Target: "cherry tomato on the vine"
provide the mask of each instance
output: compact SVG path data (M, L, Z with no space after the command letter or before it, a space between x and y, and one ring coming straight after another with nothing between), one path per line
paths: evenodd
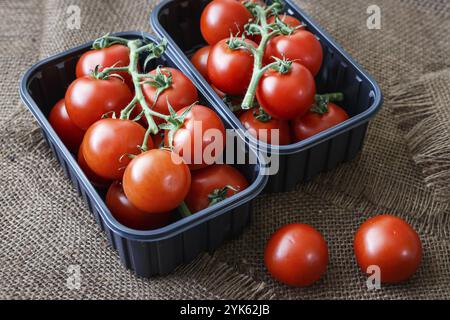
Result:
M248 187L248 183L245 177L236 169L228 165L222 164L216 164L203 169L192 172L192 178L191 187L185 201L188 207L192 213L198 212L206 208L212 204L219 202L234 195L235 194L242 191ZM233 188L225 188L229 186Z
M101 177L113 180L121 179L126 167L131 160L130 155L136 155L141 152L138 146L142 145L146 131L141 125L130 120L124 120L107 118L100 120L91 126L86 133L83 141L82 148L83 155L87 163L91 170ZM147 148L151 149L153 145L152 139L148 139Z
M129 54L130 56L130 51L128 47L120 44L115 44L102 49L93 49L86 52L79 59L76 66L76 76L77 78L90 75L96 66L100 66L99 71L101 71L105 68L110 67L126 67L130 64ZM121 76L132 91L134 90L134 86L131 75L127 72L117 72L117 74Z
M200 23L201 33L208 44L213 45L223 39L230 37L230 34L236 35L244 31L244 26L252 19L252 15L244 5L234 0L214 0L207 5L203 11L201 16Z
M285 58L292 61L296 61L300 63L310 70L313 76L317 75L321 67L323 59L323 49L318 39L311 32L304 30L297 30L291 35L280 35L271 39L267 45L265 52L264 60L268 63L273 61L272 57Z
M269 144L287 145L291 143L290 131L290 127L288 122L284 120L280 120L273 118L269 119L265 119L259 120L258 118L259 112L252 109L242 113L239 118L241 122L244 126L253 136L261 141L265 142ZM278 134L278 143L275 143L272 139L272 134ZM275 132L276 129L279 132Z
M191 56L191 61L194 66L205 79L205 80L209 82L207 66L209 54L210 50L211 50L211 46L205 46L196 51L192 57Z
M174 151L182 157L191 170L203 168L213 163L221 155L225 145L226 136L224 124L218 115L210 108L200 105L195 105L187 114L181 127L173 134L173 145ZM165 133L165 145L170 147L169 135L168 130ZM183 108L176 113L180 115L187 109ZM207 150L209 145L213 149Z
M283 74L275 70L269 70L262 76L257 89L257 97L258 101L265 111L275 118L286 120L291 120L306 113L310 108L314 102L315 98L315 83L314 78L309 70L299 63L293 62L291 68L287 73Z
M345 110L335 104L330 102L327 107L328 111L323 114L318 113L313 111L309 111L306 115L299 117L293 121L292 126L295 139L298 141L304 140L330 128L331 128L349 119L349 117Z
M368 269L369 266L378 266L380 269L381 283L398 283L406 280L414 274L420 265L422 258L422 245L419 237L416 231L405 221L397 217L389 215L380 215L368 220L360 227L355 236L354 241L354 249L357 262L363 272L371 274Z
M244 95L252 78L253 70L253 55L246 49L241 48L237 49L230 49L228 43L228 39L223 39L213 46L210 52L208 62L208 76L212 84L218 89L226 94L233 95ZM245 39L246 42L256 47L258 45L251 40Z
M100 188L104 188L108 187L111 183L112 181L101 177L99 176L94 172L92 170L87 164L82 152L82 147L79 148L77 159L78 163L78 164L90 182L96 187Z
M176 112L177 111L198 101L198 92L191 80L180 71L176 69L164 67L160 69L161 73L167 76L171 75L172 78L170 86L163 91L159 96L153 109L157 112L167 115L169 115L167 100ZM154 86L150 84L143 84L142 89L146 100L150 107L152 107L155 101L156 93L158 89ZM150 75L154 76L157 75L157 69L150 72ZM154 120L158 123L163 122L158 118L154 116Z
M127 85L119 79L113 77L103 80L97 79L91 76L85 76L75 80L69 87L65 96L65 105L70 118L74 124L83 130L87 130L91 125L102 118L106 113L115 112L117 116L124 107L133 99L133 95Z
M82 130L73 123L68 114L65 106L64 99L60 99L51 110L48 118L51 125L60 138L69 150L73 152L77 151L83 139L84 135L84 131Z
M150 213L161 213L168 212L178 207L184 200L189 190L191 182L191 176L189 168L177 154L164 150L158 149L154 149L141 154L132 160L125 172L123 179L123 186L125 194L131 203L140 210Z
M296 223L284 226L273 234L267 244L264 257L266 267L270 274L277 280L287 285L301 287L309 286L319 280L325 272L328 264L328 252L327 243L319 232L309 225Z
M148 213L137 208L130 202L124 193L122 183L116 180L109 188L106 197L106 205L116 219L124 225L130 228L140 230L151 230L160 228L166 226L170 221L171 213Z

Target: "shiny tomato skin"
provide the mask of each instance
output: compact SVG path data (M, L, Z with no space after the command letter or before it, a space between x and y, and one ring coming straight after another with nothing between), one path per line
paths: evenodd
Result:
M86 162L82 152L82 147L80 147L78 153L77 159L79 167L80 167L88 179L95 187L103 189L108 187L110 185L112 181L101 177L99 176L94 172L90 168Z
M252 78L254 60L252 55L248 50L244 49L233 50L229 48L227 43L228 39L223 39L213 46L210 52L208 62L208 76L212 84L218 89L226 94L233 95L244 95ZM246 42L256 47L256 43L250 40L246 39Z
M282 74L274 70L268 70L262 77L259 83L256 94L258 101L265 111L275 118L283 120L292 120L307 113L315 100L315 95L316 91L314 78L309 70L299 63L294 62L290 71L286 74Z
M209 54L211 49L211 46L206 46L197 50L191 58L191 61L194 66L205 79L208 83L209 82L208 73L207 67Z
M61 99L55 104L50 113L48 118L51 125L60 138L69 150L76 153L83 139L84 135L84 131L82 130L73 123L68 114L65 106L64 99Z
M138 146L142 145L146 131L141 125L130 120L124 120L107 118L99 121L92 125L88 130L85 135L82 146L83 155L88 165L97 175L110 180L117 180L121 179L126 167L132 159L126 155L136 155L141 152ZM148 139L147 148L151 149L153 146L152 140Z
M129 65L130 61L129 57L130 51L128 47L120 44L114 44L109 47L95 50L93 49L86 52L79 59L76 66L76 76L77 78L90 75L96 66L100 66L99 71L101 71L105 68L110 67L126 67ZM127 72L116 72L121 76L133 92L134 88L131 75Z
M125 194L131 203L140 210L150 213L160 213L169 212L178 207L185 198L189 190L191 182L191 175L188 167L179 156L169 151L158 149L152 149L134 158L128 166L123 177L123 186Z
M106 197L106 205L115 219L125 226L137 230L152 230L164 227L169 224L171 217L171 213L148 213L138 209L130 202L124 193L122 183L116 180L109 188Z
M297 27L302 25L301 21L294 17L286 14L280 14L279 16L278 14L278 18L290 27L293 28L293 27ZM275 16L272 16L268 18L267 22L270 24L275 23Z
M236 35L244 31L244 26L252 19L252 15L244 5L234 0L214 0L207 5L201 14L200 25L201 33L208 44L213 45L223 39L230 37L230 34Z
M268 144L283 145L289 145L291 142L290 131L290 127L288 121L280 120L273 118L267 122L263 122L257 119L254 114L254 110L250 110L246 111L240 115L239 119L245 128L256 138L263 142ZM272 130L279 130L279 143L274 143L271 138L271 134ZM259 131L261 130L267 130L265 131Z
M272 57L276 57L281 59L284 57L290 60L299 62L310 70L314 77L317 75L321 67L323 60L323 50L319 41L311 32L304 30L297 30L291 35L283 35L277 36L271 39L268 44L265 51L264 61L267 63L274 61Z
M294 120L292 124L293 132L296 141L301 141L309 138L319 133L335 126L349 119L349 117L345 110L333 103L328 103L328 112L324 114L320 114L310 111L305 115Z
M185 201L192 214L198 212L208 207L210 203L208 196L216 189L221 189L228 185L239 191L228 190L226 197L228 198L246 189L249 185L246 179L238 170L231 166L223 164L216 164L206 168L192 172L191 187Z
M177 111L198 101L198 93L196 88L192 81L179 70L172 68L165 68L160 69L167 76L169 71L172 75L172 83L170 87L166 89L160 94L155 106L153 109L157 112L168 115L169 111L167 103L168 100L175 111ZM148 84L144 84L142 87L145 98L150 107L153 106L157 89ZM159 124L162 122L158 117L154 117L155 122ZM150 72L151 76L156 74L156 70Z
M107 80L99 80L90 76L86 76L76 79L69 87L65 96L65 105L70 118L76 126L83 130L87 130L91 125L102 118L106 113L115 112L117 116L123 108L126 107L133 98L132 94L127 85L117 78L110 78Z
M217 130L217 132L222 138L222 149L212 154L214 160L222 154L223 148L225 145L226 136L225 127L219 116L211 109L205 106L199 105L195 105L186 116L184 120L184 124L177 130L173 137L173 143L174 151L184 158L184 160L191 170L195 170L203 168L211 164L210 162L203 158L205 148L209 145L214 142L214 137L208 136L207 131L210 130ZM169 136L167 130L165 133L165 145L169 147ZM190 148L190 155L183 152L183 148ZM181 114L187 109L183 108L176 113ZM202 139L201 143L194 141L198 138ZM198 157L198 152L201 152L201 158L195 158ZM201 147L195 149L196 143Z
M368 266L379 266L381 273L381 282L388 284L398 283L408 279L417 271L422 259L422 246L421 241L416 231L407 223L403 220L397 217L389 215L381 215L370 219L363 223L357 232L354 239L354 249L357 262L363 272L367 272Z
M328 252L327 243L319 232L311 226L304 224L295 223L284 226L273 234L266 246L264 258L266 267L270 274L277 280L287 285L297 287L307 287L319 280L326 271L328 262Z

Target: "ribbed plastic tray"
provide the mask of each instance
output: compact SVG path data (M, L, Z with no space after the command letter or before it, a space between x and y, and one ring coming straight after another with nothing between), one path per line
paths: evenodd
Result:
M75 79L75 68L78 58L93 46L91 42L41 61L30 68L23 76L20 86L21 98L32 113L41 127L43 135L65 172L84 199L100 227L106 234L111 245L119 253L122 263L128 268L134 270L137 275L145 277L170 273L178 265L191 261L201 252L214 250L225 241L240 234L249 221L251 212L250 203L264 188L268 178L262 174L262 168L260 164L235 165L246 177L250 184L249 188L226 200L187 218L176 221L161 229L150 231L137 231L121 225L111 214L104 202L104 190L96 190L86 177L78 165L75 156L69 152L48 122L47 117L53 105L63 97L68 86ZM202 103L216 110L228 128L233 128L233 123L225 116L220 108L215 107L215 102L206 93L204 88L198 85L197 80L192 79L198 88ZM164 54L161 58L153 62L149 69L161 65L179 68L178 63L168 54ZM158 41L148 34L140 32L124 32L115 35L131 39L142 37L150 41ZM243 146L241 151L247 154L254 151L247 146Z
M373 118L382 105L382 95L379 87L375 81L333 40L331 36L321 29L316 22L295 5L292 0L284 0L286 13L296 17L307 25L307 29L317 36L322 45L324 53L323 65L316 79L318 93L344 92L345 99L340 105L347 111L351 118L346 122L303 141L285 146L271 146L263 143L259 143L252 137L247 137L248 141L252 147L265 153L274 154L279 154L279 173L270 177L266 190L273 192L287 191L292 189L300 182L310 180L320 173L332 170L342 163L353 159L362 148L365 138L368 121ZM155 32L161 37L167 37L174 55L183 66L183 71L193 75L206 88L208 93L222 109L231 122L243 132L244 128L236 116L232 113L190 62L189 57L198 49L206 44L202 37L200 30L200 17L203 9L211 0L164 0L153 11L150 18L151 24Z

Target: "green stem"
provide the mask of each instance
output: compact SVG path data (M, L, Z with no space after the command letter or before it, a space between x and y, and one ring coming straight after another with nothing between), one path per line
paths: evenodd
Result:
M183 201L177 208L179 212L183 218L186 218L192 215L191 211L189 209L184 201Z
M248 88L243 100L242 105L242 110L251 109L253 106L257 87L260 80L265 71L274 66L272 64L263 68L263 59L265 51L266 46L270 39L279 34L279 31L271 31L267 22L267 14L272 10L272 6L266 9L256 5L255 9L258 15L260 21L261 41L257 49L252 47L252 51L254 58L253 74Z
M314 96L316 101L325 100L329 102L342 102L344 99L344 94L340 92L335 92L337 93L330 93L318 95Z

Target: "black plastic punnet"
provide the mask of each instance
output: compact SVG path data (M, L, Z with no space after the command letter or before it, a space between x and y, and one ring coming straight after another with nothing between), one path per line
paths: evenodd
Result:
M23 76L20 86L21 98L32 113L41 127L43 135L65 172L84 199L100 227L104 230L111 245L119 253L122 263L128 268L134 270L137 275L145 277L167 274L180 264L190 262L201 252L214 250L225 241L240 234L249 221L251 201L263 190L267 182L267 177L262 174L261 164L244 164L234 166L245 175L250 184L249 188L232 197L187 218L181 219L161 229L150 231L139 231L127 228L114 219L104 202L104 190L96 190L79 167L75 158L64 145L46 119L53 105L63 97L68 86L75 78L75 68L78 58L92 46L91 42L41 61L30 68ZM215 107L215 103L207 93L205 88L198 85L197 80L192 79L199 91L201 103L214 109L221 117L227 128L231 128L235 125L223 114L223 110ZM148 68L154 68L158 65L162 65L179 68L169 52L152 63ZM139 32L123 32L115 35L131 39L143 37L149 41L158 41L148 34ZM254 151L244 145L242 150L247 156Z
M348 121L308 139L297 143L285 146L272 146L259 142L247 134L246 138L252 147L264 153L279 154L279 173L270 177L266 190L274 192L287 191L292 189L300 182L309 180L320 173L334 169L341 163L351 160L357 155L362 148L366 133L368 122L379 110L382 104L382 95L379 87L375 81L334 41L331 36L321 29L318 24L294 4L292 0L283 0L285 4L285 13L294 16L306 24L308 30L315 34L321 43L324 53L324 59L322 68L316 78L317 89L318 93L343 92L346 99L340 104L348 113L351 117ZM174 55L183 66L183 71L192 75L206 88L208 93L223 110L234 126L239 127L242 132L246 131L239 120L227 107L206 81L190 62L189 57L198 49L207 44L202 37L200 30L200 17L203 9L211 0L164 0L153 11L150 19L152 27L157 34L168 39Z

